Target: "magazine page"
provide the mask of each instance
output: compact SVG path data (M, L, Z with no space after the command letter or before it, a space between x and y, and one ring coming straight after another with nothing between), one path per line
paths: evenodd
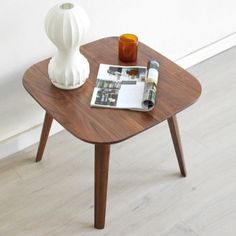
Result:
M116 66L112 65L100 64L96 82L96 86L93 93L91 101L91 106L97 106L104 107L117 108L134 109L143 110L143 98L145 86L145 81L147 73L147 68L138 66Z

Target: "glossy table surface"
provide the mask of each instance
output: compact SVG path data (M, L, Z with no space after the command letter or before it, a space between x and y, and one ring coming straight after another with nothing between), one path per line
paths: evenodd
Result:
M122 63L118 58L118 37L109 37L92 42L82 46L80 49L81 53L88 59L90 66L90 73L89 78L83 86L74 90L61 90L52 85L48 77L48 66L49 58L30 67L25 73L23 79L23 84L26 89L43 108L49 114L56 120L66 129L78 138L89 143L100 144L110 144L119 142L131 137L169 118L194 103L201 94L201 87L198 81L189 73L174 63L144 44L139 42L138 57L136 63ZM154 109L149 112L142 112L126 110L95 108L90 108L90 102L94 87L100 62L101 63L108 64L133 65L146 66L149 59L157 60L160 64L160 69L158 86L157 91L157 103Z

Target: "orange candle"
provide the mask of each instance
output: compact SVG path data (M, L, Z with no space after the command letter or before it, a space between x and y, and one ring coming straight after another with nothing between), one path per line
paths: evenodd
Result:
M124 34L119 37L119 59L124 62L133 62L137 60L138 42L138 38L136 35L130 34Z

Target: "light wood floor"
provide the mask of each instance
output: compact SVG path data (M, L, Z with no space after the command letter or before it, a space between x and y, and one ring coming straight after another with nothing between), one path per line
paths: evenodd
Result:
M236 236L236 47L235 47L188 70L201 81L203 92L199 101L188 109L177 116L179 121L188 172L188 178L180 177L179 171L167 124L166 122L122 143L112 146L111 153L106 228L102 230L93 229L93 146L78 140L64 130L49 139L43 161L37 165L34 161L37 145L32 146L7 158L0 161L0 236L68 236L72 235L87 236L97 235L122 236L223 236Z

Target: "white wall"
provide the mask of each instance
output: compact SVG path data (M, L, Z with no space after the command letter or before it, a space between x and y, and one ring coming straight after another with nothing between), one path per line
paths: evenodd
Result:
M91 28L88 34L84 39L84 43L103 37L129 32L137 34L140 40L149 45L166 56L175 61L179 59L184 60L186 65L190 65L208 56L235 44L235 35L232 35L236 30L235 0L180 0L176 1L172 0L131 0L127 1L117 0L73 0L79 3L87 12L91 21ZM5 155L14 149L13 145L3 146L12 142L11 137L18 141L19 134L40 124L43 118L43 111L29 95L24 90L21 84L21 79L25 70L34 63L52 55L55 51L55 48L47 38L44 31L44 18L48 10L54 5L61 1L53 0L43 0L39 1L31 0L10 0L4 1L0 0L0 53L1 57L0 68L0 156L3 148L8 148L9 152L4 151ZM220 41L220 46L204 56L200 56L194 52L202 48L206 51L205 46L210 44L225 37L229 42L228 35L231 35L229 44L224 40ZM32 143L38 135L30 137L30 133L24 144L26 145ZM189 56L185 57L187 54L194 55L198 55L198 59L191 61ZM13 144L16 146L17 141Z

